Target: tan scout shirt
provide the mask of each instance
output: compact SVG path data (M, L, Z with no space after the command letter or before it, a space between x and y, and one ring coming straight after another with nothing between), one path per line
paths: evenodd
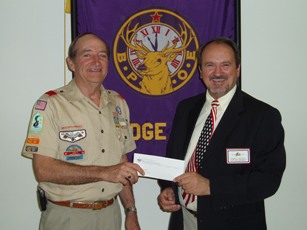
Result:
M27 138L25 142L22 154L27 157L33 158L33 154L39 154L61 160L70 163L81 165L94 165L107 166L117 164L121 161L122 155L131 151L136 147L130 127L129 109L124 99L117 92L106 90L101 85L101 98L100 107L97 106L81 93L73 79L69 84L54 91L50 91L40 97L34 106L32 112L32 116L29 125ZM55 201L61 201L65 200L76 201L88 201L107 200L115 196L121 191L122 187L121 183L111 183L102 181L93 183L78 185L62 185L51 183L40 183L40 185L45 191L48 198Z

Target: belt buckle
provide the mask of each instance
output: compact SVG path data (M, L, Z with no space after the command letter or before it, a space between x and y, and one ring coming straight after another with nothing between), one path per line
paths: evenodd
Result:
M98 205L102 202L100 201L94 201L93 204L93 210L97 210L101 209L101 204L100 206Z

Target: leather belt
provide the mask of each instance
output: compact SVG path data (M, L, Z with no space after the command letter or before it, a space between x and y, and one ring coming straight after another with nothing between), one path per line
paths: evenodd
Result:
M194 210L187 209L188 213L189 211L193 216L197 218L197 211L192 211Z
M79 202L61 201L57 201L47 200L57 205L62 206L74 208L88 209L99 210L107 207L113 204L114 200L114 198L111 199L106 201L84 202Z

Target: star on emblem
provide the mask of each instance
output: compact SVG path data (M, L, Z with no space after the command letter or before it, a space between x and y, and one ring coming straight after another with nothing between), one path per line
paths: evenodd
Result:
M164 15L158 15L160 14L156 11L154 14L150 15L152 18L152 22L156 22L160 23L160 18Z

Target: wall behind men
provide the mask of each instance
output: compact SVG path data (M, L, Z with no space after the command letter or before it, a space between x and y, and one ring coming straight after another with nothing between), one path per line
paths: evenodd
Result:
M70 29L64 27L64 1L18 0L1 0L0 7L0 20L1 38L0 42L1 110L0 117L1 127L1 156L0 179L1 183L0 196L0 229L18 230L23 229L29 230L38 229L38 224L40 213L38 209L35 195L36 183L32 170L31 161L20 156L30 116L31 108L35 101L41 94L64 84L64 33ZM307 112L306 102L307 92L305 88L307 84L306 56L307 50L306 38L307 0L294 0L290 1L276 0L242 0L241 4L242 40L242 89L254 96L271 104L279 109L283 117L283 124L286 132L287 168L280 188L276 195L266 200L268 230L286 230L290 229L301 230L306 229L307 221L305 217L307 202L307 185L306 181L307 169L307 156L304 142L306 138L306 127L305 119ZM134 187L142 230L166 230L169 214L161 212L158 207L156 200L159 190L155 180L141 179ZM67 37L69 43L69 33Z

